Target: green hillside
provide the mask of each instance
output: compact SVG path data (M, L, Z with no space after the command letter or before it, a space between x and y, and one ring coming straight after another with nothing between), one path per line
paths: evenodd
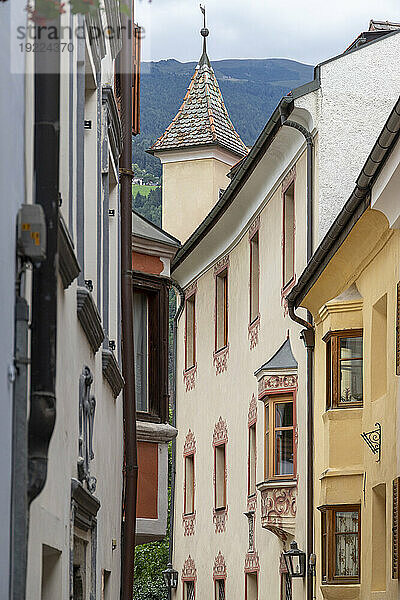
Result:
M258 136L280 98L294 88L313 79L313 67L287 59L232 59L212 62L231 119L246 145L252 145ZM154 140L162 134L180 107L196 65L196 62L182 63L173 59L142 64L141 89L141 135L134 137L133 154L133 161L143 169L157 176L161 176L161 166L159 160L149 155L145 152Z

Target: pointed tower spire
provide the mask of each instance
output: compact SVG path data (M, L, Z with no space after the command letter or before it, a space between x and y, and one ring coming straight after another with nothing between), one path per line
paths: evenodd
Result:
M203 52L192 78L185 97L177 114L164 133L152 146L148 151L153 154L166 151L186 148L196 146L219 146L241 158L247 154L248 150L235 129L230 119L214 72L207 54L206 38L210 35L206 25L205 7L199 5L203 16L203 27L200 32L203 38Z
M200 67L204 65L205 63L208 67L212 67L211 66L207 53L206 40L209 34L209 30L206 26L206 11L205 6L200 5L200 9L203 15L203 27L200 32L203 37L203 52L199 62Z
M147 152L161 159L163 178L162 201L162 222L165 229L183 242L187 239L206 216L218 200L221 191L231 183L227 175L232 167L248 153L248 149L236 131L227 111L215 74L207 54L207 39L209 32L206 26L206 18L205 7L199 5L203 16L203 26L200 33L203 38L203 52L197 64L182 104L173 120Z

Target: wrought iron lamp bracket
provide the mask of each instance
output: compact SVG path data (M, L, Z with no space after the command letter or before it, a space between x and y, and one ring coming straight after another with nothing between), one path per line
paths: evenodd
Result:
M382 434L381 427L381 423L375 423L376 429L369 432L365 432L361 433L361 437L366 443L372 451L373 453L378 455L376 462L380 462L381 456L381 437L382 439L381 432Z

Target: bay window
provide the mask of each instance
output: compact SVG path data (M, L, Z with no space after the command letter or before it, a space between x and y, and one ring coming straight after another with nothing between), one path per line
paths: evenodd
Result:
M360 537L361 533L360 518L360 505L339 505L337 506L327 506L319 507L321 513L321 543L322 565L322 582L330 584L346 583L344 584L360 583Z
M295 475L295 457L294 434L294 403L292 394L285 395L273 396L268 397L265 408L265 479L292 479Z
M341 408L362 406L363 402L363 338L361 329L350 330L331 331L323 338L326 343L326 408Z

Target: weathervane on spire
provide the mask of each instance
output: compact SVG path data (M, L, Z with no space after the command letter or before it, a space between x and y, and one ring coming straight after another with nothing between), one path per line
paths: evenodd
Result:
M200 9L203 15L203 27L200 32L203 37L203 53L199 62L199 66L204 66L202 65L206 64L210 67L211 66L207 55L206 40L209 34L209 30L206 26L206 8L200 4Z

